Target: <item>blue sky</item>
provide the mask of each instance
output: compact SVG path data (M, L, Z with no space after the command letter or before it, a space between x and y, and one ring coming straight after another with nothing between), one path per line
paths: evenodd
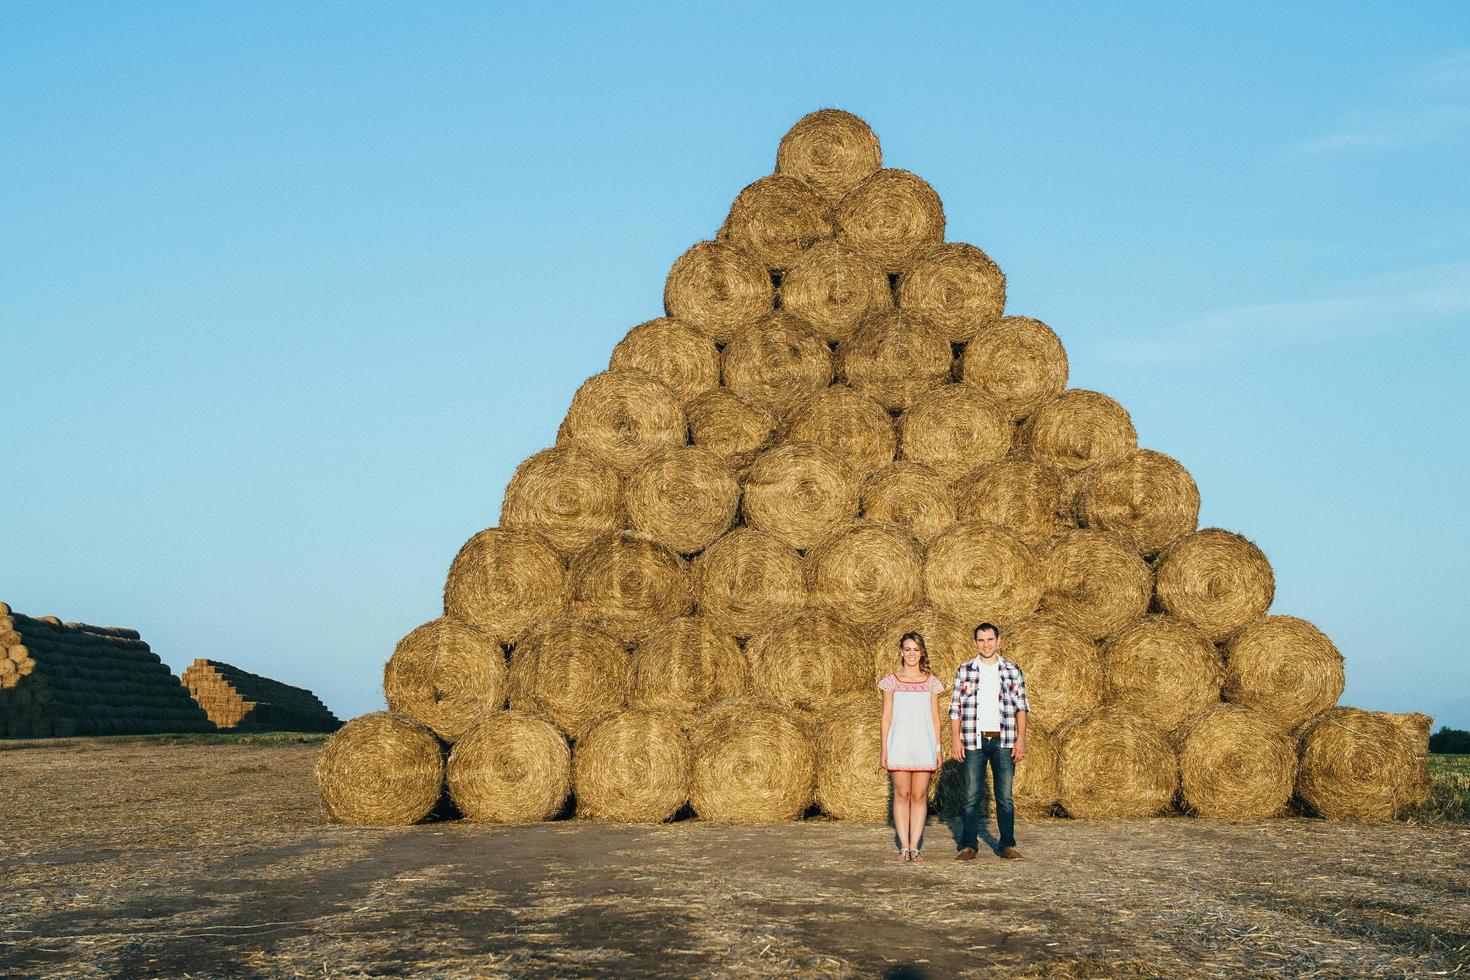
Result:
M461 542L497 520L501 493L518 460L551 443L572 394L631 326L660 313L663 276L685 247L712 234L741 186L770 171L780 134L806 111L833 104L867 117L883 141L886 162L924 175L946 201L950 238L984 247L1009 275L1009 310L1051 322L1070 351L1073 385L1107 391L1131 410L1143 443L1183 460L1202 487L1202 524L1241 531L1265 548L1277 569L1277 610L1317 621L1347 656L1347 704L1433 713L1438 722L1470 728L1470 659L1465 656L1467 412L1461 384L1470 345L1470 7L1457 3L1325 5L855 4L437 5L11 2L0 7L0 415L6 464L0 479L0 598L29 613L136 626L175 669L207 656L313 688L343 717L380 707L380 668L399 636L438 613L443 574Z

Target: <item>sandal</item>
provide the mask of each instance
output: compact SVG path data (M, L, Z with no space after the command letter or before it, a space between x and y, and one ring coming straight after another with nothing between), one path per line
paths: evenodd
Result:
M922 863L923 859L921 854L919 848L912 848L910 851L910 856L909 860L914 863Z
M900 862L908 862L911 860L910 853L910 849L906 848L900 848L899 857Z

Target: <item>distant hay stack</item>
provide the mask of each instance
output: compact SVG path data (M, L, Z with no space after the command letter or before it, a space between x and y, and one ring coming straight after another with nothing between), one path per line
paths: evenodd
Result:
M812 714L820 714L853 693L869 689L872 684L866 648L861 634L854 628L824 612L808 610L793 619L781 623L750 640L745 650L750 659L752 692L780 706Z
M867 317L892 309L894 301L888 278L882 269L834 240L814 244L789 265L781 279L780 290L781 308L805 320L827 341L844 341Z
M678 397L667 384L639 371L617 370L594 375L578 388L558 435L558 445L577 444L594 450L620 473L625 474L656 453L686 444L687 438L687 421Z
M693 606L692 581L686 561L641 533L619 532L600 538L577 555L570 564L570 610L573 616L612 634L624 643L636 640L649 629L690 612Z
M567 569L557 551L543 538L535 533L491 528L474 535L459 551L450 566L444 591L444 614L478 628L511 643L532 623L557 614L565 608L568 598Z
M516 470L503 496L500 525L507 530L539 532L563 557L569 558L595 539L620 527L623 519L621 477L611 465L593 450L577 445L566 445L543 450L526 459Z
M702 550L722 535L734 522L738 507L740 490L738 481L727 465L712 452L696 447L683 447L656 455L643 463L628 476L624 492L629 529L645 534L655 542L680 554L691 554Z
M1088 636L1062 623L1044 616L1036 616L1022 621L1006 632L1002 639L1002 655L1020 665L1024 672L1030 710L1027 722L1034 721L1051 731L1057 731L1099 706L1103 700L1105 689L1105 668L1102 653Z
M1137 435L1127 411L1109 396L1091 391L1072 388L1035 410L1018 432L1017 446L1026 448L1033 457L1068 473L1124 456L1137 448Z
M1397 724L1374 713L1348 707L1330 709L1307 723L1300 734L1296 793L1322 817L1332 820L1389 820L1399 816L1415 797L1415 758Z
M1155 555L1177 539L1196 531L1200 505L1200 495L1194 480L1184 467L1167 455L1144 448L1102 464L1084 473L1077 500L1079 518L1086 527L1119 532L1131 539L1142 554Z
M1310 622L1291 616L1265 616L1247 625L1226 647L1226 671L1224 689L1225 700L1253 708L1274 717L1282 727L1292 728L1333 707L1346 686L1343 657L1329 638Z
M838 348L838 377L890 410L908 408L920 394L939 387L948 380L952 356L950 345L940 330L922 317L900 311L880 313L864 321Z
M508 676L509 708L543 717L572 739L580 738L600 718L625 706L631 686L631 661L621 642L615 637L575 620L557 619L538 625L516 646L512 654Z
M751 681L748 661L733 637L717 632L706 617L690 616L674 620L652 631L639 643L632 656L629 706L636 709L667 712L690 722L696 712L714 703L747 694Z
M721 630L735 637L747 638L770 628L794 615L806 606L807 594L800 555L792 548L775 537L750 528L738 527L727 534L696 558L693 566L697 602L700 612Z
M1428 768L1429 740L1433 721L1430 716L1418 712L1406 713L1378 712L1378 714L1397 728L1414 760L1414 765L1408 781L1408 802L1412 807L1427 804L1431 797L1431 780Z
M1072 530L1059 535L1040 551L1043 586L1042 609L1094 639L1104 639L1117 633L1147 613L1153 589L1153 573L1127 538L1106 531Z
M491 823L528 823L550 819L562 810L570 790L571 759L566 739L545 720L517 711L505 711L485 718L456 743L447 762L447 782L451 800L468 821Z
M824 448L804 443L786 443L762 454L751 467L744 486L742 507L747 524L799 550L812 547L828 534L858 514L858 479L843 458Z
M451 618L440 618L421 625L399 641L384 670L383 688L389 710L425 725L446 742L454 742L483 715L502 709L506 698L507 673L503 651L496 637Z
M837 819L875 822L887 820L890 803L889 777L882 767L881 699L877 691L854 695L823 715L819 722L814 743L816 764L816 803L827 815Z
M1156 561L1156 597L1164 610L1199 627L1213 642L1224 642L1267 611L1274 597L1274 576L1268 559L1258 547L1243 536L1219 529L1206 529L1177 540Z
M726 386L738 394L758 400L785 418L828 386L833 377L832 354L824 341L802 320L786 312L777 311L746 324L737 331L723 351L723 374Z
M667 314L701 331L717 343L728 343L740 326L769 312L773 307L775 292L769 274L761 262L728 242L701 242L693 246L679 258L669 272L665 286L664 301Z
M1061 791L1059 746L1057 738L1044 726L1032 723L1028 720L1025 742L1025 758L1015 766L1013 781L1013 800L1018 814L1023 817L1034 818L1050 816L1059 799Z
M774 442L780 422L774 412L757 401L738 394L726 388L719 388L695 399L686 408L692 445L709 450L721 458L737 474L747 469L756 457Z
M1174 749L1156 727L1130 710L1110 706L1099 708L1070 725L1058 735L1059 801L1068 814L1077 819L1141 818L1158 815L1168 808L1178 788L1178 762Z
M900 640L905 633L912 631L923 635L933 674L945 685L945 691L940 695L941 707L946 707L952 695L952 685L959 666L976 655L973 640L974 623L943 614L932 606L920 606L897 615L869 633L868 647L872 662L872 681L877 681L900 668Z
M783 137L777 150L776 173L791 176L805 183L830 203L834 203L881 167L882 159L879 140L867 123L853 114L837 109L823 109L804 116Z
M901 272L919 251L944 239L945 217L941 200L928 183L913 173L899 169L879 169L846 194L837 204L833 217L837 227L837 240L892 274Z
M1183 803L1202 817L1239 820L1267 819L1283 813L1291 796L1296 774L1296 747L1288 732L1269 716L1243 706L1219 704L1195 720L1184 733L1180 754L1180 784Z
M1107 703L1145 718L1166 734L1177 734L1184 726L1220 701L1225 669L1219 652L1204 633L1185 621L1162 615L1149 615L1113 637L1105 647Z
M930 247L916 254L900 276L897 287L897 296L900 307L923 315L943 330L951 342L961 343L969 340L980 327L1000 317L1005 306L1005 276L993 260L976 246L963 243L942 243Z
M613 822L658 823L671 819L688 799L693 758L688 739L675 717L664 712L635 710L620 712L604 718L577 742L572 759L572 781L578 818Z
M836 384L819 393L797 412L786 435L789 441L806 442L832 450L848 462L855 474L861 478L891 463L897 450L897 436L891 417L880 404L844 385Z
M806 726L790 711L759 700L738 699L712 707L701 715L692 734L693 768L689 801L699 818L714 821L752 823L785 821L799 818L813 801L816 775L814 749Z
M804 560L809 604L861 629L870 629L921 601L923 593L923 557L919 543L908 531L897 525L873 521L855 521L831 534L807 553Z
M957 519L964 521L984 521L1005 529L1029 545L1039 546L1070 526L1069 500L1062 474L1049 464L1026 458L1012 458L982 464L952 483Z
M965 384L951 384L917 395L900 420L901 453L904 459L925 463L942 472L958 473L970 471L978 465L1003 459L1010 450L1014 430L1004 410L981 389Z
M942 612L961 620L988 620L1003 625L1015 622L1029 615L1036 609L1041 593L1040 574L1034 554L1020 539L994 525L982 522L960 522L940 535L930 546L924 569L925 592L929 602Z
M614 348L609 363L610 370L638 370L663 382L671 388L682 403L686 403L720 386L720 355L713 340L706 334L674 318L665 317L649 321L633 328Z
M791 177L776 174L759 179L745 187L735 199L720 231L719 238L734 243L770 270L783 270L799 258L803 251L819 241L831 238L834 230L825 204L817 193L801 181Z
M940 472L925 464L909 461L898 461L872 474L860 485L860 509L865 518L897 524L906 528L925 546L958 519L953 498L949 490L949 482Z
M1068 361L1063 345L1049 326L1033 318L1011 316L983 324L969 339L960 363L962 381L984 389L1005 408L1013 420L1024 419L1063 393L1068 377Z
M441 745L428 728L410 719L379 711L350 720L327 740L315 766L315 779L329 818L338 822L377 826L400 826L414 824L428 816L441 797L444 780L444 766Z

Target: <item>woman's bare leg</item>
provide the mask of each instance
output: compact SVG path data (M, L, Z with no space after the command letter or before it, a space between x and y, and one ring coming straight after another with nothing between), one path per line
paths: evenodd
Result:
M891 772L893 788L893 820L901 847L905 852L913 846L910 839L911 824L910 808L912 772Z
M921 843L927 816L927 795L931 774L927 772L915 772L910 774L912 778L910 784L909 829L910 847L917 851Z

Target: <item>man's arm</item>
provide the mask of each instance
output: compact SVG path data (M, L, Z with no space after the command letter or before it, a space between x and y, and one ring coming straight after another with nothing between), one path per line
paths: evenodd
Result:
M957 670L951 692L951 702L949 712L951 732L951 757L957 761L963 762L965 758L965 752L961 731L961 700L962 694L961 681L964 671L963 663Z
M1015 762L1021 762L1025 756L1025 737L1029 712L1029 703L1026 692L1024 674L1018 666L1016 670L1017 675L1016 688L1016 740L1012 750L1012 757Z

